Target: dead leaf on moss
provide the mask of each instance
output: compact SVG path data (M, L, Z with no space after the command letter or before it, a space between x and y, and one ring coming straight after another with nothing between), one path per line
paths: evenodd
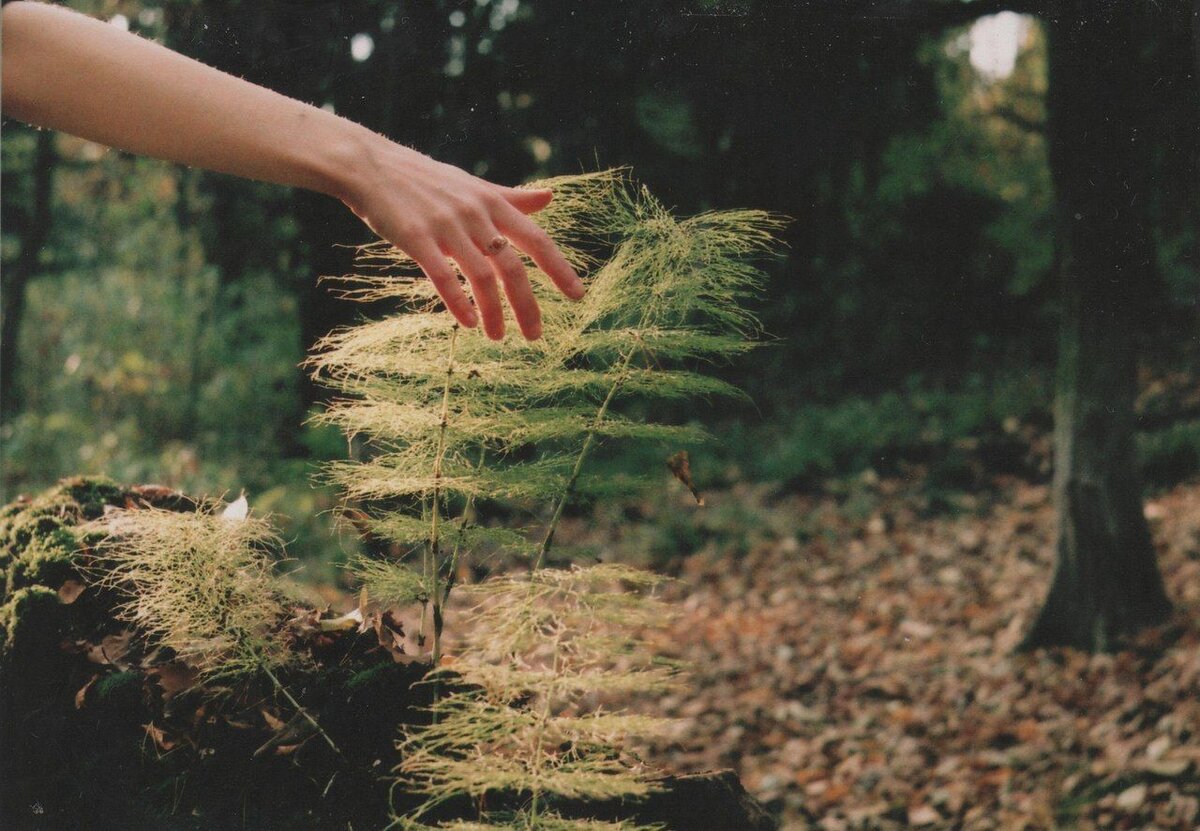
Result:
M105 636L99 643L88 644L86 654L88 661L103 666L112 665L123 671L129 668L129 664L124 660L129 653L132 639L134 634L132 630L124 630L119 633Z
M68 579L59 587L58 592L59 600L64 604L71 604L81 595L86 588L85 584L79 581L72 579Z
M100 674L94 674L89 679L76 693L74 699L75 709L82 709L86 702L87 696L97 680L101 677Z
M169 751L178 746L179 740L169 737L163 729L152 722L142 725L146 733L153 741L156 747L164 751Z
M164 702L170 700L175 696L193 687L198 679L198 673L195 669L177 661L160 665L148 671L147 676L155 680L161 689Z

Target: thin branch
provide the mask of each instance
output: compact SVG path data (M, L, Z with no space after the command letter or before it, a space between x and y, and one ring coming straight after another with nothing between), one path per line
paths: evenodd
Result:
M436 667L440 658L440 644L443 627L442 602L438 588L438 581L440 545L440 513L441 483L449 415L449 405L459 324L455 323L452 328L448 349L447 365L442 399L437 446L433 470L434 487L432 497L431 524L429 546L429 592L432 604L433 627L432 666Z
M625 355L619 369L618 376L610 388L584 440L569 478L557 504L540 547L533 569L535 571L541 568L547 553L552 544L555 532L567 503L574 493L580 473L594 443L596 434L605 417L612 401L627 377L627 371L636 350L630 349Z
M267 665L263 663L262 668L277 690L282 693L288 701L305 720L317 731L332 750L339 756L344 758L344 754L324 729L302 704L298 702Z

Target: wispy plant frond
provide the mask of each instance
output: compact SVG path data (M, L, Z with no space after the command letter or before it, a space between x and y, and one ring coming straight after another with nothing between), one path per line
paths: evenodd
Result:
M251 516L240 519L223 518L211 504L188 514L152 508L115 509L85 527L85 533L95 532L101 540L99 581L126 596L117 614L149 634L210 677L251 672L293 660L290 651L274 634L285 613L273 580L271 553L282 546L267 520Z
M534 555L532 574L492 579L472 587L472 625L449 666L454 688L432 706L433 725L406 733L399 772L408 786L428 795L427 810L456 796L504 792L527 795L529 804L518 812L485 814L476 822L445 825L452 828L611 829L639 826L562 818L554 809L555 799L637 797L652 789L628 743L663 730L664 722L588 706L675 685L679 668L653 658L640 633L666 620L666 608L653 596L658 577L614 565L562 570L541 569L567 502L580 492L596 493L616 483L588 477L584 464L599 441L611 440L692 443L705 437L698 427L651 422L640 415L667 401L741 394L734 386L695 370L695 363L729 360L752 348L759 327L742 302L761 287L764 276L750 260L772 252L780 219L758 211L712 212L681 220L619 170L535 182L556 192L549 207L533 215L584 276L588 291L580 302L569 302L531 262L527 264L542 313L543 337L533 343L514 337L498 343L456 324L409 256L381 242L360 248L360 274L342 280L342 297L359 301L390 300L398 309L390 317L333 332L319 343L307 366L341 396L318 419L364 441L365 459L330 464L325 474L353 500L389 506L395 512L367 520L369 531L420 553L420 564L364 562L354 566L372 599L426 605L433 626L432 663L439 666L442 611L460 558L488 547L521 547L512 537L468 522L477 499L553 505L540 544L523 546ZM401 823L419 828L424 809Z

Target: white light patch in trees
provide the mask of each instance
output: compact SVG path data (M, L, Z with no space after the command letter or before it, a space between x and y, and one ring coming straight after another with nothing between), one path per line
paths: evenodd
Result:
M123 31L128 31L130 27L130 21L124 14L117 14L112 17L108 21L110 24Z
M990 80L1002 80L1013 74L1017 59L1030 27L1030 20L1028 16L1007 11L979 18L971 27L969 33L969 55L970 63L980 75Z
M374 40L369 33L358 33L353 36L350 41L350 50L352 58L357 62L363 62L370 58L373 53L375 46Z

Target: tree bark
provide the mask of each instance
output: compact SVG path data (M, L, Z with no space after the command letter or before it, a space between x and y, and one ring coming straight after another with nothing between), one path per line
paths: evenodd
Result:
M1047 21L1050 58L1049 126L1050 162L1057 195L1062 313L1056 408L1054 493L1059 513L1056 572L1046 602L1025 641L1025 648L1064 645L1092 651L1112 650L1120 637L1165 620L1170 610L1143 510L1134 447L1137 341L1151 324L1148 300L1156 288L1153 242L1145 212L1150 199L1140 160L1144 109L1151 94L1139 81L1137 42L1133 34L1137 5L1121 0L1077 0L1067 14Z
M19 366L18 337L24 313L28 282L37 272L40 254L49 236L52 219L53 174L56 156L53 145L53 134L48 131L38 131L34 162L32 199L21 234L21 249L16 259L0 281L0 419L7 419L19 410L20 398L16 383L16 374Z

